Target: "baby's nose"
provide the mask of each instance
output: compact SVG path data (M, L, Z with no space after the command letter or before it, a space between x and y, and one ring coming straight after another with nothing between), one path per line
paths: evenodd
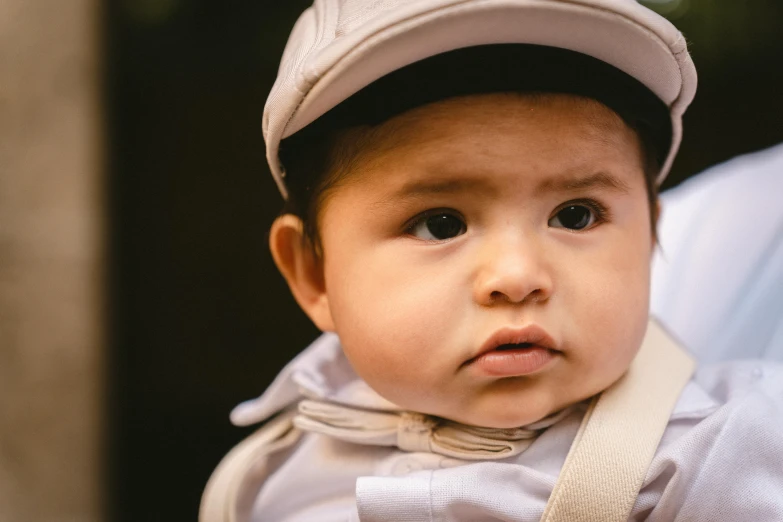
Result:
M542 247L534 241L527 241L519 239L499 239L482 252L480 264L474 283L474 300L481 305L491 305L503 302L513 303L532 302L540 302L549 298L552 292L553 283L550 271L545 260L545 254Z

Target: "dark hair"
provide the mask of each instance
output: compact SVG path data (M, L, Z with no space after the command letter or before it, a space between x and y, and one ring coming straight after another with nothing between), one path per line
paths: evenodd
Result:
M286 172L286 183L289 193L283 212L296 215L303 221L305 237L319 254L318 215L325 195L362 149L376 126L408 110L443 99L474 94L507 92L568 94L594 99L611 109L637 134L642 148L642 160L650 209L651 225L654 236L657 207L656 179L670 146L672 137L671 122L667 106L639 81L603 61L570 50L526 44L496 44L464 48L437 55L396 70L364 88L305 128L283 141L280 147L280 160Z

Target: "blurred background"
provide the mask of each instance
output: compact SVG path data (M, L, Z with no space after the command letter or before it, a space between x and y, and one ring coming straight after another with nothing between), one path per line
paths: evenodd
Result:
M259 395L282 366L318 334L295 304L274 267L266 245L268 227L282 205L265 163L260 118L289 29L310 0L0 0L0 521L195 521L202 488L220 458L251 430L231 427L226 416L235 403ZM783 39L780 34L783 4L777 0L660 0L644 2L672 19L687 35L700 76L699 94L686 116L684 144L666 187L730 157L783 142Z

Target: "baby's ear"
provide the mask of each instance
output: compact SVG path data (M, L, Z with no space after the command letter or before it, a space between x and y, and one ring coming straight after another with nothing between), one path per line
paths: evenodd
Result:
M312 245L304 236L302 221L296 216L289 214L284 214L275 220L270 231L270 248L276 265L286 280L295 299L300 306L321 331L334 331L334 326L329 306L328 297L326 293L322 260L314 251Z

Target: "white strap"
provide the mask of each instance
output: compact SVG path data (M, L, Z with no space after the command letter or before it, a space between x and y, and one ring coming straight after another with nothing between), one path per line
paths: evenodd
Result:
M244 522L242 515L250 512L254 498L270 471L266 469L269 456L296 443L301 435L300 431L294 427L292 421L295 411L285 411L265 425L232 449L220 463L209 479L202 497L199 515L199 522Z
M623 522L627 520L679 395L691 376L695 366L693 359L680 348L656 321L651 320L641 348L626 374L591 403L569 452L542 517L542 522Z

